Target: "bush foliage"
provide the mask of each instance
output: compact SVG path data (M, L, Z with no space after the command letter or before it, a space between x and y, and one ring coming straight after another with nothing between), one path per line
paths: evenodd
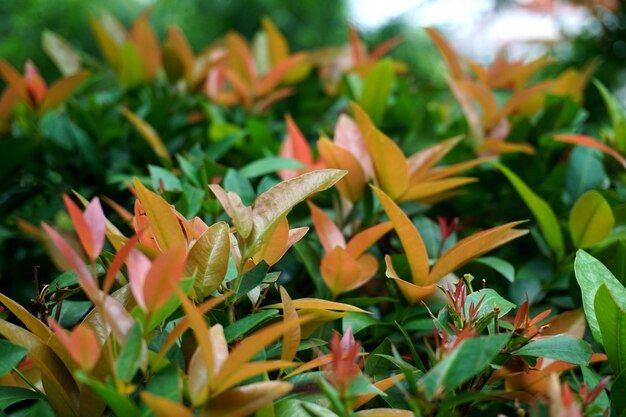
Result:
M183 31L173 25L159 38L145 11L128 27L109 14L94 15L89 23L100 50L101 61L52 31L42 33L42 46L61 74L56 80L42 76L33 61L18 69L0 58L0 74L7 84L0 100L0 211L4 293L0 293L0 410L1 415L72 416L462 416L481 415L622 416L626 407L626 347L625 230L626 109L605 86L592 78L598 62L567 68L547 57L515 62L502 53L487 67L459 55L436 29L425 29L446 73L446 88L417 83L406 64L391 57L399 36L370 47L351 26L345 45L298 51L268 17L251 40L232 30L202 49L192 49ZM602 97L608 118L602 125L589 122L583 99L590 82ZM44 249L60 274L25 242L25 236ZM16 281L28 282L36 264L34 295ZM18 275L10 264L26 266Z

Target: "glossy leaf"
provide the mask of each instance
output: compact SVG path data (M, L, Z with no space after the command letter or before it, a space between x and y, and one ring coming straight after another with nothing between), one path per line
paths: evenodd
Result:
M372 121L365 111L357 105L353 103L352 107L357 124L360 130L372 160L377 179L380 187L392 199L397 199L406 191L409 185L409 172L405 157L398 145L377 129Z
M96 259L102 250L104 244L105 238L106 220L99 200L96 196L91 202L83 214L76 205L67 195L63 195L65 204L77 234L86 253L92 261Z
M188 254L185 266L185 276L193 276L195 273L195 281L194 288L199 299L204 299L220 286L227 272L230 250L229 226L223 222L218 222L207 229L194 244Z
M603 344L602 336L598 322L598 318L595 309L595 300L598 289L603 285L607 286L618 306L622 311L626 311L626 290L622 285L602 263L584 251L578 249L574 265L574 269L576 278L581 289L582 295L583 306L591 332L594 338L598 343Z
M162 397L157 396L147 391L141 391L141 398L154 413L158 417L192 417L195 415L188 408L181 404Z
M294 359L299 347L301 339L301 334L300 327L296 326L285 332L282 339L283 345L281 353L281 361L290 361ZM286 290L281 285L280 290L281 300L283 308L283 313L284 321L287 322L297 320L298 316L292 300Z
M311 168L313 165L313 156L312 151L308 142L290 115L288 113L285 117L287 130L287 134L282 144L278 155L283 158L287 158L295 160L299 162L307 168ZM278 174L281 179L286 180L294 178L303 172L302 170L294 169L283 169L278 171Z
M483 254L512 240L527 234L527 230L512 229L523 222L518 221L499 226L483 231L477 233L461 240L449 249L440 257L432 268L430 272L427 284L431 284L436 282L448 273L452 272L462 265Z
M2 362L0 362L0 376L2 376L9 372L15 367L17 367L27 354L28 350L23 347L7 341L0 339L0 357L2 357Z
M619 374L626 369L626 310L620 308L605 283L598 288L595 298L594 306L599 328L602 338L604 349L615 374Z
M367 313L367 311L348 304L325 300L312 298L299 298L301 299L292 300L294 307L298 310L317 310L340 311ZM268 306L264 306L264 308L282 308L282 304L273 304Z
M376 124L380 124L384 115L387 106L387 102L395 80L395 76L391 60L385 59L375 65L363 81L363 85L359 102L362 107L371 117L372 121Z
M513 172L503 165L499 164L498 167L503 174L507 177L525 203L531 211L537 220L542 233L548 244L555 254L558 260L562 259L565 252L563 238L559 224L555 214L551 207L542 199Z
M326 213L310 201L307 201L311 214L316 233L325 251L329 252L333 250L337 247L346 248L346 241L341 230L339 228L330 218Z
M177 218L171 206L159 195L149 190L135 177L133 183L137 195L142 204L150 223L151 230L161 250L164 251L175 246L186 246L186 240Z
M583 194L576 202L571 210L569 220L570 232L574 245L578 248L586 248L598 243L608 236L613 227L615 220L610 206L603 196L596 191L591 190Z
M432 368L421 379L419 383L423 385L426 398L430 400L439 392L449 393L457 387L482 372L494 359L498 354L508 339L508 335L502 334L478 337L463 341L457 348Z
M374 192L378 197L385 211L389 217L399 238L408 260L413 282L418 285L429 285L429 261L427 251L424 243L418 231L406 214L393 202L392 198L380 189L373 187Z
M366 178L361 163L353 153L337 145L325 138L321 138L317 143L318 150L321 158L327 168L332 168L345 170L349 173L335 185L340 193L355 204L361 197L366 183Z
M96 364L100 356L100 352L101 348L100 343L96 335L88 325L80 324L73 329L69 336L65 333L64 329L54 320L50 318L49 322L52 328L55 332L63 346L77 365L86 371L91 371Z
M552 137L558 141L578 145L591 147L599 150L608 155L612 157L618 162L626 169L626 159L620 153L613 149L598 141L591 137L583 135L569 134L559 134Z
M287 393L292 389L292 385L286 382L274 381L267 381L250 384L230 390L212 399L208 406L200 414L201 417L206 417L218 415L222 417L244 417L252 413L267 404Z
M383 236L393 229L393 225L392 222L383 222L361 231L352 237L346 246L346 250L352 257L357 258L367 251L367 250Z
M592 351L588 343L574 337L567 335L557 335L533 340L521 348L513 352L514 355L529 356L533 357L551 359L584 366L588 365L592 355Z
M253 204L252 212L254 225L250 238L249 250L252 252L257 250L258 248L269 235L277 224L293 207L314 193L327 189L333 185L345 175L345 171L325 169L307 173L295 178L280 183L260 195Z

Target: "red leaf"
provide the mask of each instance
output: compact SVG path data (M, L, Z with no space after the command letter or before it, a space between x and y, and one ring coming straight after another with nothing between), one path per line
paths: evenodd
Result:
M313 156L311 148L308 142L290 115L286 115L287 134L279 152L279 157L295 159L300 162L305 166L309 168L313 166ZM287 180L295 177L302 173L303 170L293 169L278 170L278 176L283 180Z
M42 102L47 92L47 86L44 80L41 76L37 68L31 60L28 60L25 65L25 74L24 78L25 80L28 93L35 104L37 105Z

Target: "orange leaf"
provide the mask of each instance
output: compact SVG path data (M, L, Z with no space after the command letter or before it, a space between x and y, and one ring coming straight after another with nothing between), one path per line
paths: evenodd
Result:
M373 384L374 386L383 392L391 388L401 381L404 380L405 376L404 374L397 374L384 379L378 381ZM359 408L373 398L379 394L374 393L369 394L361 395L356 397L355 401L352 405L352 409L355 410ZM399 411L404 411L404 410L382 409L388 412ZM409 417L413 416L412 412L411 414L397 414L400 416L405 416ZM395 414L387 414L392 416Z
M179 403L165 398L159 397L145 390L140 393L141 398L154 413L158 417L193 417L194 415L191 410Z
M251 207L245 206L238 194L231 192L226 192L222 187L217 184L210 184L208 186L220 203L226 213L231 218L238 233L241 237L246 238L250 235L253 227L252 212Z
M87 77L90 74L86 70L67 77L65 77L53 83L45 96L40 107L40 114L56 106L66 100L79 86Z
M127 36L126 31L117 19L105 12L100 18L90 17L90 23L95 36L100 48L101 52L106 60L113 68L117 69L119 64L122 46Z
M41 76L40 72L31 60L28 60L25 65L24 80L26 83L27 90L33 102L37 105L41 103L46 95L48 89L44 79Z
M186 246L186 240L173 208L159 195L149 190L135 177L133 182L135 190L149 220L151 229L158 245L162 251L175 246Z
M353 102L352 106L358 126L362 134L373 163L377 179L383 191L389 195L392 199L396 199L404 193L408 187L409 183L409 175L408 166L404 155L400 149L395 143L376 128L370 118L361 107Z
M607 154L612 157L622 165L626 170L626 160L620 153L598 141L591 137L583 135L575 134L559 134L552 137L558 141L578 145L590 147L597 149Z
M402 35L398 35L391 38L377 45L369 54L369 59L375 61L381 59L384 55L404 41L404 37Z
M140 134L146 141L155 153L156 155L165 160L171 165L172 161L167 149L164 144L161 138L151 125L150 125L141 118L127 108L125 107L121 107L120 111L131 123Z
M125 242L123 246L117 250L114 259L109 265L103 283L103 292L108 293L114 281L117 274L123 265L127 258L138 242L143 232L140 231Z
M442 55L446 64L454 79L461 80L465 78L462 67L461 62L456 53L441 34L435 28L427 28L425 29L433 42L437 47Z
M433 266L428 278L426 284L430 284L434 283L447 274L473 259L512 240L527 234L529 230L518 230L513 228L525 221L518 221L509 223L479 232L458 242L442 255Z
M479 104L482 110L482 120L487 129L490 129L499 123L498 112L498 103L492 91L484 85L468 80L460 80L458 86L462 89Z
M322 258L320 271L326 285L334 296L347 291L353 286L354 282L360 275L360 265L347 253L343 247L337 246Z
M417 182L425 176L426 176L428 171L450 152L461 140L461 137L449 139L430 147L429 147L410 156L407 161L409 169L411 183Z
M280 220L269 238L256 252L253 257L253 261L257 264L264 260L270 266L276 263L282 256L284 254L289 236L289 226L287 218L285 217L281 220Z
M62 195L67 209L69 213L76 232L86 253L92 261L96 259L102 250L104 244L106 227L104 214L98 198L96 196L89 204L84 213L80 211L76 204L65 194Z
M394 280L402 293L409 303L415 304L433 294L437 290L436 284L433 284L425 286L419 286L406 281L399 277L392 264L390 255L385 255L386 271L386 276L389 278Z
M365 54L364 47L361 41L358 33L355 27L351 24L348 25L349 33L350 45L350 49L352 56L352 60L354 64L357 64L364 61L364 56Z
M422 285L428 285L429 265L429 261L427 251L423 241L418 231L412 222L408 217L393 201L390 197L381 190L375 187L372 187L379 199L385 211L389 217L395 229L407 257L412 276L412 280L415 284Z
M297 364L291 361L277 360L273 360L271 361L261 361L244 364L236 371L220 383L221 390L224 391L253 377L278 369L283 369L288 367L292 367Z
M130 38L135 45L140 56L148 79L153 77L161 66L161 48L156 34L150 25L149 20L150 10L146 8L134 22L129 34Z
M27 86L26 82L14 68L7 62L4 59L0 58L0 73L5 80L7 84L15 93L22 101L24 101L32 110L35 106L28 92Z
M461 87L457 81L448 77L447 82L453 94L457 100L465 116L468 126L471 138L478 144L483 142L485 134L485 127L479 114L475 108L469 94Z
M155 312L161 308L169 299L173 295L174 287L183 276L186 257L186 249L182 246L175 246L170 248L155 259L146 276L142 291L145 303L145 307L148 312Z
M324 211L311 202L307 201L311 214L314 226L319 240L326 252L329 252L333 250L338 246L344 248L346 247L346 242L342 232Z
M165 56L165 49L168 48L178 57L183 68L183 74L186 80L193 70L195 58L192 50L184 34L178 27L171 26L167 28L166 37L166 43L164 49L164 54ZM164 56L164 63L165 65L166 60Z
M306 61L306 55L302 53L298 53L285 58L272 68L265 76L255 83L255 88L257 96L261 97L267 95L284 81L289 72Z
M345 114L341 114L339 117L335 127L333 141L336 145L350 152L360 163L366 178L369 179L374 177L374 170L368 150L358 126L356 124L350 117Z
M82 369L88 372L92 370L98 361L100 356L101 346L97 337L90 327L84 324L80 324L74 328L69 337L63 328L53 319L49 317L49 323L51 327L57 335L59 340L76 364Z
M289 114L285 116L287 130L287 134L281 146L279 153L279 157L294 159L302 163L305 167L310 168L312 167L314 162L311 148L308 142ZM303 170L295 169L284 169L277 172L278 176L283 180L287 180L295 177L301 174Z
M355 204L361 198L366 182L367 182L361 164L351 152L331 142L325 138L321 138L317 143L318 150L321 158L327 168L345 169L349 173L335 185L342 195Z
M481 157L468 161L456 164L434 168L424 175L423 180L428 181L436 180L451 176L463 171L470 169L476 166L489 161L492 161L496 158L492 157Z
M346 251L355 259L359 257L384 235L394 228L392 222L383 222L360 232L350 239L346 247Z
M452 178L449 178L425 182L420 183L409 188L399 199L400 202L409 201L419 201L446 192L464 185L478 181L476 178L466 177L456 177Z
M348 304L335 302L321 299L311 298L302 298L300 299L293 300L294 307L298 310L325 310L327 311L332 310L354 312L371 314L367 311ZM283 308L281 302L263 307L264 308Z

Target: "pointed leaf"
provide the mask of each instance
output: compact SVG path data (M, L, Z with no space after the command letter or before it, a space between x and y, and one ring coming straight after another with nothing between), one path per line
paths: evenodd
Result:
M145 390L140 393L142 399L154 413L158 417L192 417L195 415L188 408L178 402L173 401L162 397L157 396Z
M86 253L92 261L96 259L102 250L104 244L106 227L104 214L98 198L96 197L93 199L83 214L74 202L64 193L63 197L66 207L71 218L76 232Z
M524 222L522 221L509 223L479 232L458 242L442 255L433 266L429 276L429 283L434 283L447 274L454 271L469 261L506 243L512 240L527 234L528 230L517 230L512 228Z
M147 78L150 79L154 76L161 65L161 50L158 38L152 27L150 25L149 20L150 10L146 8L134 22L132 27L129 33L129 37L136 46L138 52L141 57Z
M386 109L389 96L391 93L395 80L395 76L391 60L385 59L375 65L371 71L367 75L363 81L363 85L359 102L362 107L371 117L374 124L380 124L384 115Z
M620 153L615 150L596 140L588 136L583 135L569 134L560 134L552 136L557 141L590 147L597 149L612 157L622 165L626 170L626 159Z
M139 199L145 210L157 243L162 251L175 246L186 246L186 240L178 220L171 206L159 195L149 190L135 177L133 183Z
M48 55L63 75L64 76L69 76L79 72L81 68L81 62L80 54L64 39L56 33L46 29L42 35L42 46L47 55Z
M279 156L285 158L293 159L298 161L307 168L311 168L313 164L313 156L312 151L308 142L290 115L288 113L285 117L287 130L287 134L282 144L279 152ZM294 178L304 171L300 169L284 169L278 171L278 174L281 179L286 180Z
M113 68L117 68L120 58L120 50L126 36L126 32L122 25L111 15L105 12L100 18L90 17L90 23L95 36L100 48L101 53L107 61Z
M393 229L393 222L383 222L374 226L373 226L358 233L350 239L346 247L346 252L356 259L364 253L383 236Z
M173 295L174 287L183 276L186 257L186 251L184 246L175 246L170 248L155 259L146 276L142 291L145 301L145 306L148 312L155 312L161 308L169 299Z
M602 340L604 348L615 374L619 374L626 369L626 310L621 309L618 305L613 295L605 284L599 287L595 297L594 306L600 332L602 336Z
M227 271L230 251L229 226L223 222L218 222L207 229L195 243L189 252L185 266L185 276L192 276L195 274L196 279L194 288L199 299L204 299L221 285Z
M43 341L47 341L52 334L49 328L40 320L27 311L24 307L0 292L0 303L4 306L33 334Z
M343 247L337 246L325 255L321 262L320 270L325 283L333 295L337 295L349 291L354 284L353 280L359 277L361 268L357 261L348 254Z
M407 190L409 183L409 173L407 163L404 155L398 145L377 129L365 111L355 104L352 106L356 121L362 134L374 166L376 177L382 190L386 192L393 200L399 197Z
M302 298L300 299L292 300L294 306L297 310L301 310L305 309L310 310L347 311L351 312L370 313L367 311L348 304L313 298ZM282 303L278 303L267 306L262 307L264 308L282 308Z
M260 382L233 389L212 399L207 407L201 412L200 417L218 416L223 417L244 417L252 413L267 404L287 393L292 389L292 385L286 382L274 381L267 381L265 382Z
M403 211L393 202L391 198L380 189L373 187L374 191L378 197L383 207L394 227L407 257L412 276L412 282L418 285L428 285L432 283L428 280L429 272L429 261L427 251L424 243L419 233L413 223Z
M570 213L569 222L570 232L574 245L578 248L586 248L600 242L609 234L613 227L615 220L610 206L603 196L596 191L590 190L583 194L575 203Z
M28 92L27 86L26 82L22 76L7 62L4 59L0 58L0 74L5 80L10 89L14 91L17 96L23 101L31 108L34 108L34 104Z
M588 343L577 338L567 335L556 335L558 336L544 337L532 341L521 348L513 352L513 355L526 356L556 360L583 366L587 366L592 355L592 351Z
M283 336L283 344L281 354L281 361L290 361L294 359L299 347L301 338L300 328L299 326L285 332ZM280 290L281 300L283 307L283 313L284 321L287 322L292 320L296 320L298 316L292 300L286 290L281 285Z
M80 85L89 75L88 71L83 71L61 79L52 84L45 96L40 106L40 113L43 113L55 107L67 99Z
M435 28L425 28L425 29L433 42L437 47L442 55L446 64L454 79L461 80L465 78L461 64L461 62L456 53L441 34Z
M157 156L166 161L170 166L172 163L171 158L167 149L162 139L152 126L137 115L125 107L121 107L120 111L125 118L130 121L143 139L145 139Z
M351 152L331 142L325 138L321 138L317 143L319 153L324 165L328 168L343 169L349 173L335 185L342 195L355 204L361 198L365 185L367 181L361 164Z
M279 183L259 196L255 201L252 210L254 227L249 239L250 243L248 248L249 252L254 252L269 236L276 224L296 205L314 193L327 189L333 185L347 173L345 171L335 170L320 170L307 173L293 179ZM244 257L250 255L245 253Z
M393 266L390 255L385 255L386 273L387 277L395 281L403 295L410 304L415 304L430 296L435 292L437 288L436 284L434 284L423 286L419 286L406 281L399 277Z
M513 172L503 165L499 164L497 166L503 174L507 177L522 199L538 221L541 231L549 246L555 253L558 260L562 259L564 255L564 245L563 238L559 224L555 214L551 207L542 199Z
M346 242L342 232L339 228L330 218L326 213L310 201L307 201L311 214L316 233L325 251L329 252L337 247L346 248Z

